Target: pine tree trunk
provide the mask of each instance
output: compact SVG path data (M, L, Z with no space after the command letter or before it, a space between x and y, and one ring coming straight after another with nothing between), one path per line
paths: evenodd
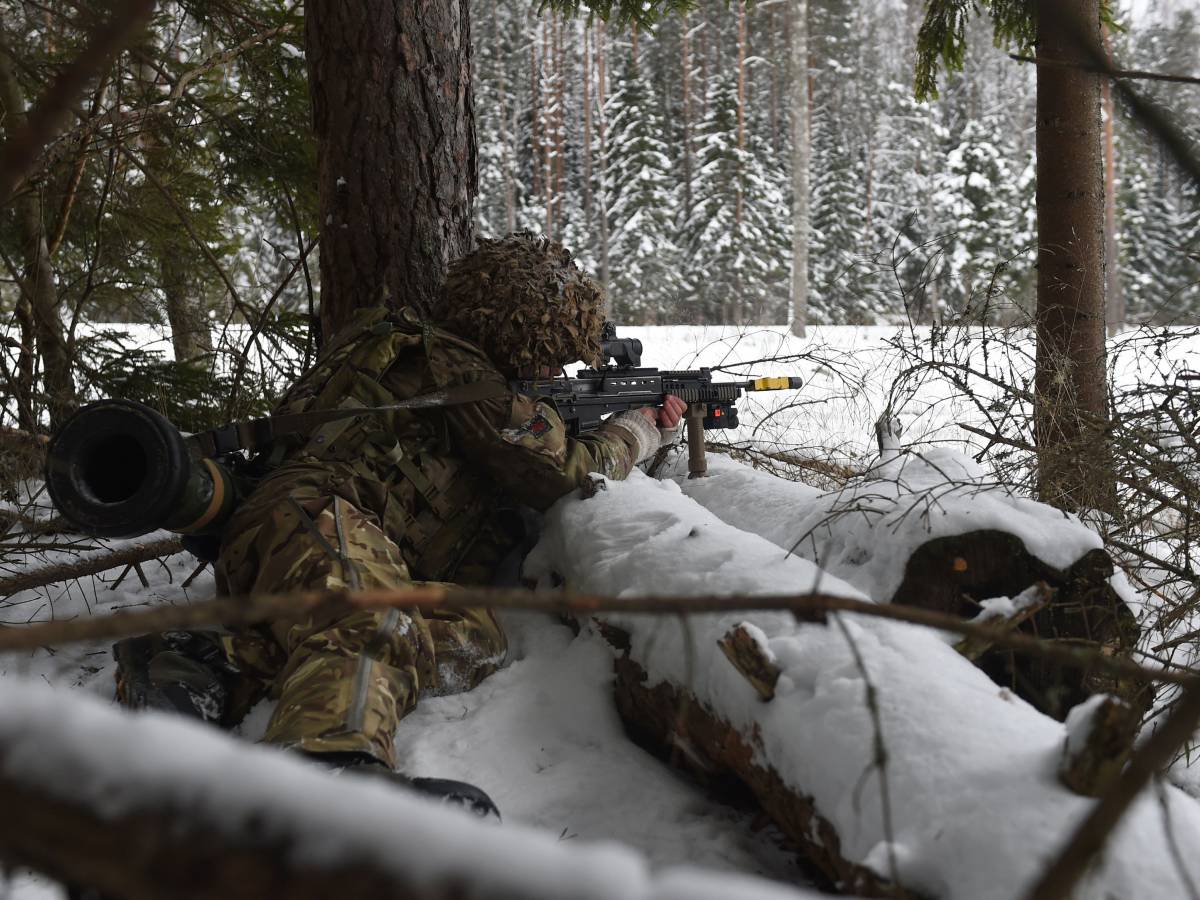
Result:
M1106 318L1108 335L1116 335L1125 324L1126 310L1121 284L1121 269L1117 245L1117 216L1114 123L1115 112L1110 81L1106 79L1102 82L1102 100L1104 115L1105 224ZM1105 27L1103 36L1106 55L1110 45L1108 31Z
M743 180L745 176L745 165L744 158L746 143L745 136L746 74L745 67L747 34L746 23L746 10L744 4L737 3L737 36L736 55L737 89L736 143L738 151L734 220L736 228L740 233L744 214L744 201ZM731 305L731 312L727 312L723 318L725 322L741 325L746 324L745 292L740 277L735 277L733 301Z
M603 22L596 24L595 35L595 54L597 65L597 82L596 89L597 101L600 172L598 196L599 201L598 220L599 231L598 264L598 276L601 287L607 292L610 283L609 230L607 203L607 133L605 107L607 93L605 33Z
M321 229L321 322L325 337L337 330L359 308L385 301L391 306L433 307L448 261L468 251L472 240L472 205L477 185L468 0L441 0L420 4L399 0L311 0L306 9L307 58L317 147Z
M682 14L681 67L682 99L682 131L683 137L681 174L682 178L682 194L683 200L680 221L687 222L690 216L692 207L692 176L693 172L692 139L691 66L690 27L687 13Z
M591 242L593 231L593 206L592 125L591 91L592 69L592 55L590 51L590 37L586 29L583 34L582 110L583 119L582 132L582 162L583 166L582 197L584 220L584 232L587 236L587 240Z
M793 247L792 272L792 310L791 333L799 337L806 337L808 297L808 246L810 226L809 209L809 183L810 137L809 126L807 0L790 0L790 52L791 67L790 94L790 111L792 127L792 209Z
M554 138L553 129L554 113L553 108L554 96L551 90L544 90L543 95L542 114L542 145L543 203L545 219L545 231L548 236L553 236L553 156ZM543 20L541 27L541 81L544 85L548 74L553 72L553 57L551 43L552 18L550 24Z
M160 276L175 357L178 362L194 361L214 351L208 321L199 299L191 296L182 257L170 252L162 252L159 259Z
M555 214L555 228L553 235L557 239L562 240L564 196L565 192L565 163L566 155L565 138L566 134L565 53L563 48L565 23L562 17L556 17L554 30L555 44L556 102L555 120L556 124L554 164L554 186L553 199Z
M22 428L32 431L37 426L33 399L35 362L33 354L34 344L41 361L51 428L57 428L78 405L71 367L71 360L61 320L61 304L50 254L43 210L56 206L26 185L10 201L15 214L23 267L19 289L18 311L23 347L18 360L17 391L25 395L17 398ZM0 48L0 105L6 131L11 135L25 123L25 99L16 80L11 58Z
M1038 488L1041 501L1069 510L1089 508L1111 511L1115 504L1111 446L1104 434L1107 411L1105 327L1104 200L1099 76L1084 70L1088 62L1077 37L1084 28L1089 40L1099 41L1099 0L1040 0L1037 91L1038 229L1037 334L1035 435L1038 452Z

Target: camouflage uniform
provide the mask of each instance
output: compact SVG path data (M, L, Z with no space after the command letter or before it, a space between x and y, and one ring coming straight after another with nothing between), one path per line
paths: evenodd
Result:
M266 475L225 528L216 571L219 591L235 595L329 588L400 588L414 580L485 584L521 539L514 506L544 509L597 473L621 479L651 450L641 414L627 413L574 440L550 402L512 393L506 385L515 371L502 372L480 346L407 310L397 314L367 309L325 348L317 364L287 394L279 412L387 404L457 385L483 382L496 384L495 398L455 406L374 413L327 423L308 435L279 439L272 448ZM274 622L269 628L219 638L238 684L223 719L234 720L269 690L280 698L264 740L315 753L363 752L394 768L393 734L401 717L414 707L420 694L469 690L502 662L507 644L490 610L411 612L392 609L335 617L307 614ZM528 341L521 351L505 354L526 365L549 361L519 357L536 342ZM591 339L591 324L578 315L571 322ZM476 329L486 345L489 332L484 322Z

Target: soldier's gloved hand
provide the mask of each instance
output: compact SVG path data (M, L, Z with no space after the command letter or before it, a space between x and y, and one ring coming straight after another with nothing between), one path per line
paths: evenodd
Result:
M682 428L683 417L687 409L687 403L675 395L667 395L662 406L657 411L656 415L661 445L665 446L675 443L679 438Z
M607 424L620 427L633 437L637 445L635 462L641 462L652 457L659 448L661 439L656 423L657 419L655 410L650 408L639 408L618 413L607 420Z

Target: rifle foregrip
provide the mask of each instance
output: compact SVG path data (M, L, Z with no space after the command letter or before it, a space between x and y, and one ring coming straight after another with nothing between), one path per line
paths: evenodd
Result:
M689 461L689 478L697 478L706 476L707 470L704 429L704 419L707 413L707 403L700 402L689 404L686 418Z

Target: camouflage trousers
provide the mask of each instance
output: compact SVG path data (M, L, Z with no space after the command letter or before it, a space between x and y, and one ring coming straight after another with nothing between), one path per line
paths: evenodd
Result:
M362 752L395 768L393 738L400 719L415 706L420 695L454 693L472 688L501 664L507 646L503 633L490 609L428 612L391 609L336 615L306 612L277 620L268 627L216 636L230 669L236 673L225 721L237 721L255 702L270 694L279 698L263 741L311 752ZM252 496L230 524L217 566L218 589L231 595L329 589L402 588L412 582L398 546L366 515L351 502L308 485L293 485L287 490Z

